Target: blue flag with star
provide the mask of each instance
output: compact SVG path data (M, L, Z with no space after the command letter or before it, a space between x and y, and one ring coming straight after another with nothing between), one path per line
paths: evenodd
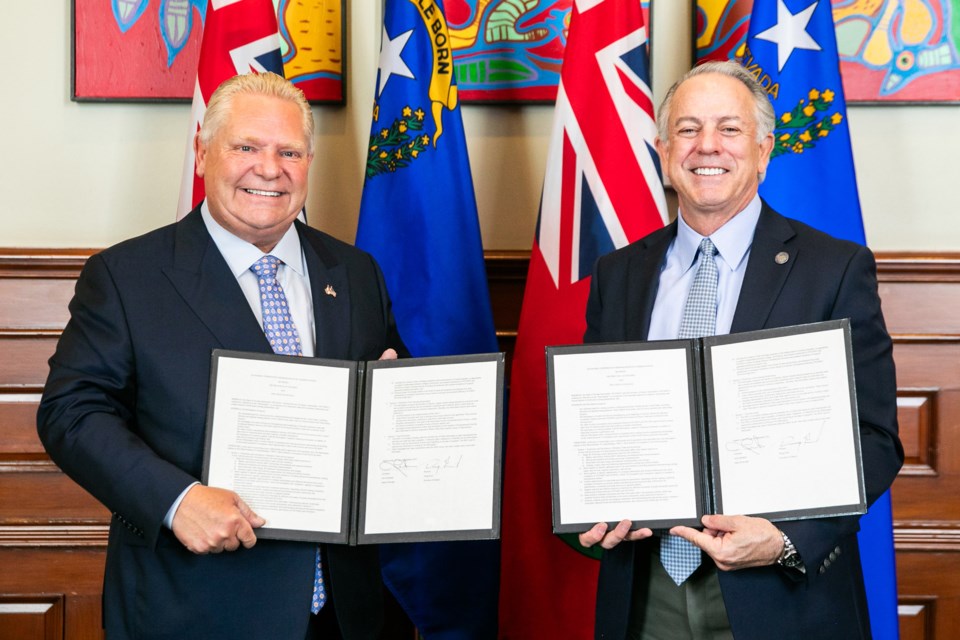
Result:
M775 210L801 220L831 235L864 244L865 240L855 174L830 2L826 0L756 0L753 5L749 33L742 63L768 91L776 113L775 142L767 175L760 187L760 194Z
M356 245L374 255L384 272L398 328L413 357L494 352L498 350L489 297L477 210L455 80L451 45L441 3L436 0L386 0L378 76ZM494 541L381 545L381 556L384 581L424 637L433 640L496 637L500 545Z
M766 89L775 109L776 121L774 147L766 177L759 190L762 197L780 213L802 221L833 236L866 244L857 187L830 0L754 0L746 47L741 62ZM897 594L890 496L888 491L871 506L868 514L862 517L859 539L873 637L882 640L898 638Z

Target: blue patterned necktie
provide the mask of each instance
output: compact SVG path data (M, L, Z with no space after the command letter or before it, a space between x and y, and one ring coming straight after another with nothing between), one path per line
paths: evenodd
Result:
M258 278L264 332L274 352L278 354L300 356L302 352L300 336L292 319L285 294L277 279L277 274L281 261L273 255L265 255L249 268ZM325 603L326 598L319 547L316 547L314 585L310 613L317 614Z
M302 356L300 336L291 318L285 294L277 279L277 273L281 261L273 255L265 255L249 268L258 276L263 327L264 332L274 352L278 354Z
M714 335L716 326L718 271L714 257L718 253L710 238L703 238L699 248L698 267L692 284L689 290L680 325L678 338L685 339ZM701 564L701 552L699 548L680 537L667 534L660 537L660 557L663 567L679 587Z

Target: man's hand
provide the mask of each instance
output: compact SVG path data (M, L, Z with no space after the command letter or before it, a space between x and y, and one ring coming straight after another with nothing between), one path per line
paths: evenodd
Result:
M194 485L185 495L177 510L172 523L172 529L178 540L189 550L197 554L218 553L222 551L235 551L241 544L246 548L253 547L257 541L253 529L263 526L265 520L253 512L247 504L235 493L231 491L199 485Z
M397 351L392 348L387 348L382 354L378 360L396 360L398 357Z
M681 537L699 547L713 559L720 570L727 571L751 567L766 566L774 564L783 550L783 539L777 527L766 519L744 516L704 515L701 521L705 528L703 532L684 526L672 527L670 533Z
M644 539L652 536L652 531L648 528L642 528L634 531L630 531L631 520L624 518L614 529L609 531L606 523L598 523L589 530L579 535L580 544L587 548L599 543L602 548L611 549L623 541L635 541Z

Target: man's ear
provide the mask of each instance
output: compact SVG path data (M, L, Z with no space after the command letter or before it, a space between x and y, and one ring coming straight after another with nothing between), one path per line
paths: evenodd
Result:
M663 171L666 171L666 167L667 161L666 157L669 149L669 141L663 141L659 136L655 137L654 145L659 157L660 163L663 168Z
M205 169L206 145L200 140L200 131L194 136L193 143L193 147L195 155L195 172L198 178L204 178Z
M774 137L772 133L769 133L760 143L760 147L758 173L760 175L764 175L768 167L770 161L770 157L774 144Z

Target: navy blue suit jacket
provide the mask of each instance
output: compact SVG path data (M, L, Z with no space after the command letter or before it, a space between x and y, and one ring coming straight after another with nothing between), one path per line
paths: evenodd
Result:
M162 523L165 513L184 488L200 478L212 348L271 353L270 347L239 286L206 229L197 209L181 221L91 256L80 275L70 307L71 318L50 361L50 371L38 414L38 432L50 456L62 469L112 511L104 589L104 623L108 638L304 638L313 584L314 544L261 540L251 549L200 556L188 552ZM369 254L296 222L309 273L314 307L318 357L354 360L377 359L387 347L406 352L396 330L382 273ZM329 590L345 639L377 638L382 622L382 592L377 547L323 546ZM336 297L323 293L328 284L336 291Z
M755 232L743 284L731 327L733 333L844 318L851 318L856 387L867 500L872 503L891 485L904 460L896 419L896 385L891 341L884 324L877 288L875 262L871 252L860 245L836 239L803 224L780 215L764 204ZM777 523L795 544L806 566L805 578L776 566L719 572L720 585L734 637L738 640L780 638L833 638L846 640L871 637L856 534L860 526L858 517L834 517ZM664 256L677 232L676 222L624 248L600 258L595 267L587 309L585 342L642 341L647 337ZM597 598L596 638L624 639L633 599L646 597L634 591L634 572L644 570L654 538L636 543L625 543L603 554ZM782 251L790 257L783 265L774 259Z

